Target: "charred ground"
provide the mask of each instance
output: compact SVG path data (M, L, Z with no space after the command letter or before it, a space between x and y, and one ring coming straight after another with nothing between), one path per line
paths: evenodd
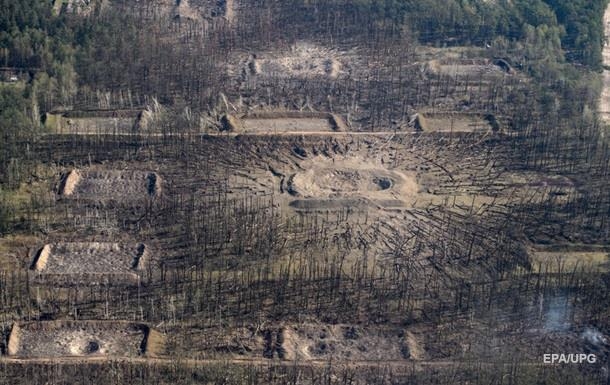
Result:
M607 128L596 113L599 94L595 57L602 45L593 38L586 50L559 33L562 4L472 2L485 24L468 19L469 9L450 1L452 19L442 16L446 5L382 2L385 9L364 2L184 1L118 1L40 5L41 18L22 22L58 33L54 55L30 55L11 45L6 60L23 79L2 83L3 121L22 129L3 135L0 261L0 313L4 336L0 372L9 383L100 381L134 383L466 383L607 382L609 352L610 156ZM565 351L595 353L597 364L549 368L542 365L542 354ZM522 20L531 7L539 7L537 18Z

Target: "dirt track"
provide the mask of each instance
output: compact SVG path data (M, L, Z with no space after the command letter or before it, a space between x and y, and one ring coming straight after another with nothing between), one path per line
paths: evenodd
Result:
M284 136L288 137L293 136L334 136L339 137L362 136L410 136L420 134L440 134L437 132L423 133L420 131L315 131L293 132L250 132L242 133L228 132L219 133L215 132L205 133L186 133L172 134L150 133L145 134L123 133L106 134L100 133L76 132L68 135L87 136L103 136L105 135L117 137L172 137L172 136L184 138L192 138L209 136L212 137L227 137L250 136L259 136L264 137L269 136L280 137ZM480 136L489 135L489 133L453 132L452 135L476 135ZM60 134L50 133L45 136L64 135L66 134ZM493 135L512 135L509 133L496 133ZM448 135L448 132L439 132L443 135Z
M477 362L443 360L435 361L381 360L369 360L335 361L331 360L283 361L275 359L197 359L146 358L126 358L94 357L90 358L74 357L64 358L42 358L28 359L0 358L0 364L5 365L16 364L14 365L33 364L54 365L63 364L68 365L94 363L109 363L118 362L135 364L178 365L189 367L199 367L211 365L232 365L259 366L263 367L276 366L309 368L314 367L327 367L331 365L336 368L347 367L369 368L384 367L390 367L397 372L402 369L406 372L414 370L426 370L430 368L443 368L475 366L479 367L483 366L492 367L502 366L506 367L519 366L530 366L534 367L551 366L551 364L544 364L541 357L539 362L518 363L510 362Z

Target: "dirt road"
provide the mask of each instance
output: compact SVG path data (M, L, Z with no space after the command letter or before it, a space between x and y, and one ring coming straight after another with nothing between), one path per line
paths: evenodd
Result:
M123 362L132 364L175 365L193 368L218 365L238 365L254 367L278 367L321 368L325 367L344 368L392 368L394 373L407 372L414 370L428 370L432 368L438 369L456 367L464 368L469 366L484 367L509 367L520 366L535 367L552 365L543 363L541 356L539 361L525 362L495 362L439 360L426 361L408 360L357 360L345 361L323 360L312 360L290 361L286 360L249 358L239 359L184 359L160 357L70 357L48 358L10 358L4 357L0 358L0 365L22 365L27 364L50 365L59 365Z
M606 69L603 72L603 87L600 99L599 111L602 118L606 123L610 123L610 70ZM604 45L603 50L603 62L605 66L610 66L610 40L607 40ZM606 39L610 39L610 5L604 15L604 26Z

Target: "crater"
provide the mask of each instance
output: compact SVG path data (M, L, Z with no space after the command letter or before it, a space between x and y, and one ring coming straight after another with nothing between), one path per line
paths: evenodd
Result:
M392 180L389 178L384 177L380 178L377 178L373 181L379 186L380 190L386 190L392 188L393 184L394 184Z
M87 343L87 345L84 350L86 354L92 354L96 353L100 351L100 344L96 341L92 340Z
M383 164L357 157L330 158L319 156L305 161L300 164L303 170L291 175L288 181L288 191L295 197L314 199L345 198L366 198L378 201L383 200L408 200L417 194L418 186L415 176L395 169L386 168Z

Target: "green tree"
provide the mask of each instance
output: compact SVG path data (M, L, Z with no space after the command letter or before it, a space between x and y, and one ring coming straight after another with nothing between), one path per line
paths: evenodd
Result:
M17 87L11 86L0 87L0 183L4 184L10 188L14 188L18 186L20 182L18 175L24 174L19 172L15 173L15 168L11 166L11 162L14 166L16 160L23 159L23 149L24 141L30 138L33 132L33 128L28 113L28 101L24 96L23 91ZM23 167L22 162L17 161L18 167Z

